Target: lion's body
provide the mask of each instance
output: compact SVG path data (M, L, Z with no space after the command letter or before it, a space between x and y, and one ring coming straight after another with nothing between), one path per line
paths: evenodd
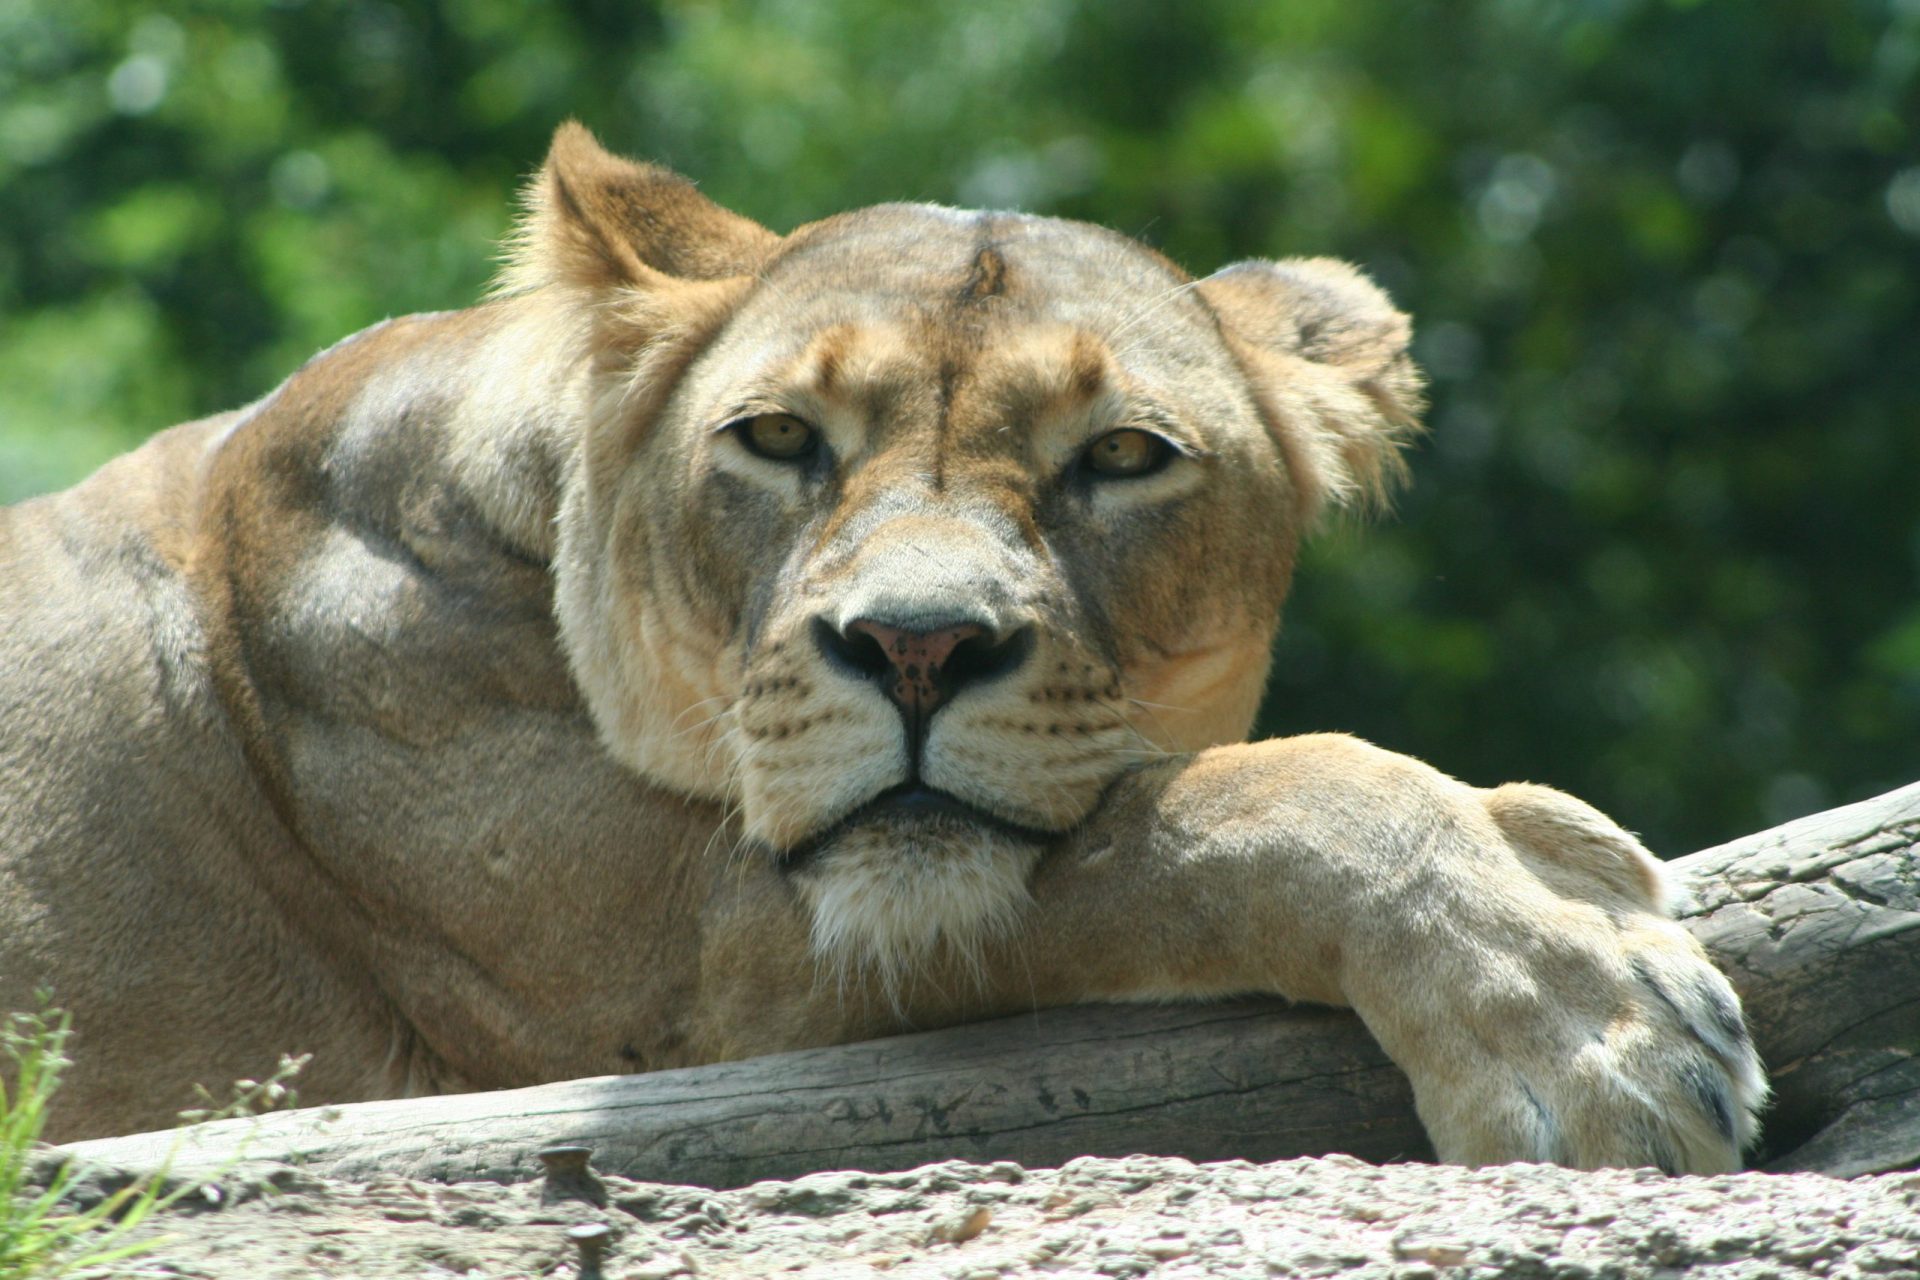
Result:
M492 530L453 477L455 450L430 364L470 340L465 316L402 319L335 348L254 409L173 429L73 490L0 513L0 700L10 730L0 748L0 877L8 925L0 949L0 1003L23 1009L41 984L81 1014L63 1115L101 1132L164 1125L191 1097L186 1086L267 1072L278 1053L322 1047L301 1086L309 1100L372 1097L654 1068L752 1051L690 1027L706 885L694 873L719 821L716 807L651 788L607 757L558 646L542 553ZM423 406L416 431L355 434L349 421L312 408L337 402L344 389ZM287 489L259 484L259 456L235 459L242 435ZM136 1093L129 1076L168 1083Z
M705 202L675 178L610 160L576 130L556 141L507 295L469 311L399 319L338 344L249 409L173 429L74 489L0 513L0 998L18 1007L43 985L77 1014L76 1065L56 1128L66 1137L164 1124L190 1088L266 1071L280 1052L314 1052L302 1097L327 1102L685 1065L1080 999L1197 996L1258 989L1357 1007L1410 1076L1444 1156L1731 1166L1762 1088L1730 991L1660 910L1657 868L1630 837L1581 803L1537 787L1477 792L1416 763L1337 736L1244 746L1298 542L1321 506L1379 485L1417 405L1403 319L1355 274L1323 262L1243 267L1199 283L1112 233L1041 219L886 206L776 237ZM1109 476L1088 460L1103 441L1123 460Z

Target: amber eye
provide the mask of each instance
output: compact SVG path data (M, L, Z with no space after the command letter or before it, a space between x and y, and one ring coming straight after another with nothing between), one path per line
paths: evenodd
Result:
M775 461L798 461L810 457L817 447L818 433L813 427L790 415L774 413L756 415L734 424L735 433L745 446L756 455Z
M1130 477L1146 475L1159 470L1171 460L1173 448L1164 438L1147 431L1136 429L1119 429L1102 435L1087 446L1083 456L1086 467L1096 475L1104 477Z

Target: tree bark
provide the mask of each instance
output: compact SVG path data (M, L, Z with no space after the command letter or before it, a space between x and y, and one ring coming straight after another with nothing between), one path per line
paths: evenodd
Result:
M539 1173L536 1150L561 1143L593 1147L595 1167L642 1180L725 1187L839 1167L891 1172L951 1158L1053 1167L1079 1155L1149 1154L1262 1161L1343 1151L1373 1162L1431 1158L1406 1082L1351 1013L1252 999L1211 1005L1066 1008L962 1027L681 1070L584 1080L518 1090L304 1110L165 1133L81 1142L54 1152L110 1168L201 1176L245 1162L290 1162L327 1177L519 1181ZM1756 1166L1848 1176L1920 1165L1920 784L1691 855L1668 864L1692 898L1681 915L1738 988L1776 1090Z

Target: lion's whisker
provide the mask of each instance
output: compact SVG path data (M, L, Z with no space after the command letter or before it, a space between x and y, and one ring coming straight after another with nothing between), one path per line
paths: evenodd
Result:
M1139 747L1126 749L1142 752L1144 758L1164 758L1178 753L1166 749L1145 735L1133 721L1131 715L1105 698L1096 699L1096 705L1114 717L1115 723L1114 727L1123 729L1139 742ZM1126 696L1125 701L1150 710L1157 705ZM1178 711L1182 708L1167 707L1162 709Z
M1123 700L1131 704L1145 708L1191 714L1194 708L1166 704L1156 703L1126 695Z
M676 729L684 718L713 703L728 701L732 698L731 694L722 693L698 700L683 708L673 719L668 726L669 731Z
M1120 337L1136 326L1157 313L1181 296L1197 288L1203 281L1195 280L1171 287L1110 330L1104 336L1109 346L1116 345Z

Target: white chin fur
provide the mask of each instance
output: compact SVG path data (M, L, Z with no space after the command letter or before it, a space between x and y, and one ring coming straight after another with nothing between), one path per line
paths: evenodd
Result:
M1030 900L1027 883L1038 849L986 832L963 828L897 828L883 824L848 832L816 855L817 861L796 879L812 911L811 941L815 954L846 978L872 977L895 1006L914 977L937 962L951 961L977 977L980 948L990 940L1009 934Z

